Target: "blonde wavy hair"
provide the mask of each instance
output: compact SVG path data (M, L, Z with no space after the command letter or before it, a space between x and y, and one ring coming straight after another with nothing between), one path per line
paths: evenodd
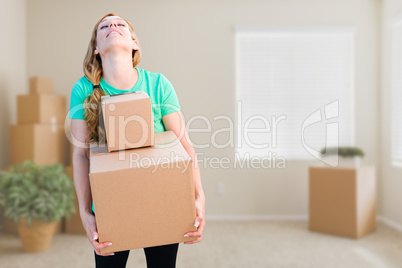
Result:
M84 103L85 115L89 131L86 141L88 143L95 141L104 141L104 131L99 126L100 103L102 95L106 94L99 86L103 71L101 59L99 54L94 54L97 44L96 42L98 27L101 21L105 18L111 16L115 16L122 17L116 13L108 13L99 20L94 27L85 58L83 64L83 69L85 77L91 82L94 87L92 94L86 98ZM133 40L137 41L139 48L138 50L133 50L132 57L133 68L139 64L141 59L142 53L137 36L136 36L134 28L130 22L124 19L127 24L132 36Z

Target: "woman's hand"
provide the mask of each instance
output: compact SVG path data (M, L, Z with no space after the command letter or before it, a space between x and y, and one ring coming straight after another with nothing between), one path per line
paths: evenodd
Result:
M197 199L195 202L196 213L197 215L196 220L194 225L199 229L195 232L189 232L184 235L186 237L199 237L194 241L184 242L184 244L192 244L197 243L201 241L203 232L205 225L205 201L203 200Z
M110 242L99 243L98 240L98 236L95 217L94 215L88 213L82 218L83 225L86 231L87 236L95 251L97 255L104 256L110 256L115 254L113 253L100 254L100 249L103 249L113 244Z

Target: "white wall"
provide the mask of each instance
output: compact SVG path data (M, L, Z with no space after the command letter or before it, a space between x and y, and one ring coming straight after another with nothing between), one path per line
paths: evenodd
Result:
M401 192L402 186L402 167L392 166L391 161L391 102L391 77L392 56L391 49L392 48L391 29L392 21L398 18L402 18L402 2L397 0L384 0L382 16L382 58L381 109L381 155L381 161L382 171L381 175L382 179L382 215L388 220L402 228L402 208L401 210L402 198Z
M0 170L9 164L9 125L16 122L16 95L27 91L26 60L26 21L25 0L20 0L10 1L0 0L0 10L4 11L0 17L0 25L2 25L2 35L0 43L0 92L2 96L0 100ZM3 213L0 210L0 227L2 224Z
M173 83L186 118L196 115L203 115L211 119L218 115L228 115L234 119L236 114L235 100L234 51L234 26L353 26L357 27L355 47L356 62L355 67L355 122L356 144L366 152L365 164L379 166L379 111L378 107L379 83L379 28L380 2L375 0L349 0L333 1L313 0L219 1L116 1L73 1L30 0L27 4L28 75L47 75L54 79L56 93L69 96L72 85L82 76L82 63L93 26L102 15L113 10L132 22L137 31L144 54L140 67L165 74ZM245 169L241 170L202 168L202 177L207 199L207 216L254 215L308 215L308 166L315 162L301 161L288 161L286 170ZM206 156L233 157L235 148L216 149L210 148L196 151ZM195 143L202 143L210 139L210 134L199 134L191 136ZM218 181L225 184L225 195L219 195L215 192ZM214 129L228 127L224 121L212 121Z

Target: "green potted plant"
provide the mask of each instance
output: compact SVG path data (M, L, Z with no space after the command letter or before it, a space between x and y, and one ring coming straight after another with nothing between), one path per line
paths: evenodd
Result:
M70 217L71 213L75 212L74 199L74 188L72 180L66 174L63 165L38 165L30 161L11 166L9 171L0 171L0 205L4 207L5 211L5 216L18 224L19 232L23 245L24 252L38 252L48 250L56 225L62 217Z
M361 158L364 157L364 152L360 148L347 146L348 147L334 147L324 148L320 151L322 158L323 162L331 164L332 166L336 166L345 167L359 167Z

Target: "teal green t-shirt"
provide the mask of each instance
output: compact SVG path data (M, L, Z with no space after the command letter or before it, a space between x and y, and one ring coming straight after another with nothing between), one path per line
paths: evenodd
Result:
M128 90L121 90L109 85L102 77L101 79L99 87L108 95L118 94L137 91L144 91L150 96L153 114L154 128L155 133L164 132L165 128L162 121L162 117L173 112L179 111L181 110L176 93L171 83L163 74L150 72L143 69L135 68L138 72L138 80L134 87ZM69 118L74 119L81 119L85 120L85 112L83 105L86 98L92 94L93 90L93 85L86 77L82 77L73 86L71 94ZM94 207L92 202L92 209L94 212Z

